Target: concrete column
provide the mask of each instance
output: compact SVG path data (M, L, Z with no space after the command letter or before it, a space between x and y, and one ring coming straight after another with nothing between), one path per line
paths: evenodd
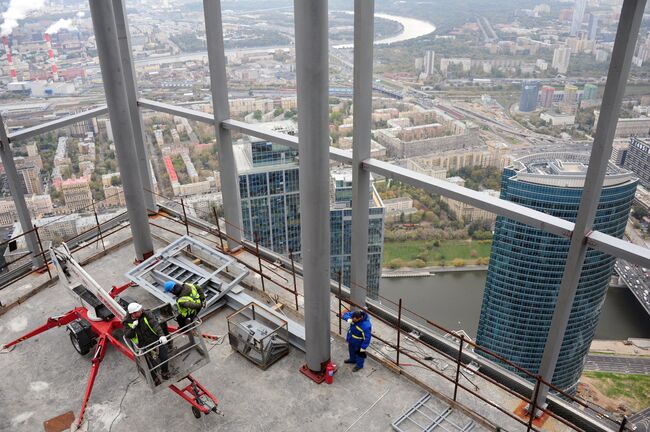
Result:
M330 274L329 170L328 91L328 2L324 0L295 0L294 8L299 137L299 169L302 259L303 269L307 368L313 371L321 371L330 357L330 316L329 312L330 298L329 292Z
M612 146L622 100L645 6L646 0L624 0L611 60L599 118L580 204L556 304L539 371L539 375L548 382L551 382L560 352L588 247L586 237L591 232L597 209L606 173L607 166L612 150ZM549 390L546 385L541 385L537 400L538 405L543 405Z
M23 233L33 230L32 220L25 199L20 178L18 173L10 146L10 142L8 137L3 118L0 112L0 156L7 179L11 195L15 205L18 217ZM29 250L32 254L32 264L34 268L40 267L43 263L42 256L38 255L40 251L38 240L34 231L25 235L26 244Z
M225 52L224 47L221 8L221 0L203 0L206 29L206 36L210 73L212 99L219 156L219 166L221 179L224 215L226 223L225 230L228 237L228 249L233 250L240 248L243 227L240 203L238 174L234 156L230 131L221 126L221 122L230 118L228 96Z
M353 127L353 161L352 214L351 269L350 288L352 301L361 306L365 305L367 289L368 245L370 173L362 168L362 161L370 157L371 141L372 109L373 55L374 27L374 0L355 0L354 21L354 85L353 106L354 110Z
M143 189L142 180L140 175L137 155L134 144L134 135L125 79L123 69L112 3L105 0L89 0L90 8L107 104L114 137L117 157L124 191L136 256L137 260L142 260L153 254L153 247Z
M142 117L137 103L138 93L135 70L132 57L132 51L130 35L126 10L123 0L113 0L113 9L114 13L125 84L134 137L134 144L137 157L138 167L144 191L144 197L147 210L153 213L157 212L154 195L152 194L153 188L149 166L149 157L146 147L146 141Z

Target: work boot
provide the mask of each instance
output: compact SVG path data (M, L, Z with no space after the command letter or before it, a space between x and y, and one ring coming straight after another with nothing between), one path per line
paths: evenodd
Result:
M355 363L355 361L351 359L348 359L344 360L344 363L347 364L351 364Z
M361 368L357 366L355 366L352 370L353 372L357 372L362 369L363 368Z

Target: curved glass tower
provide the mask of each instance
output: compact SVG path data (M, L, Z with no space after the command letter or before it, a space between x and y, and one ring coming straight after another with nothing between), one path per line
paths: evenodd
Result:
M540 365L569 248L569 240L499 216L496 224L477 337L478 344L506 358L523 368L536 373ZM547 153L523 157L505 169L502 178L501 198L574 222L577 214L589 158L587 154ZM612 256L589 249L582 271L577 292L552 384L573 393L583 369L583 364L595 331L615 260ZM610 163L595 220L594 229L621 238L624 232L638 180L631 173Z

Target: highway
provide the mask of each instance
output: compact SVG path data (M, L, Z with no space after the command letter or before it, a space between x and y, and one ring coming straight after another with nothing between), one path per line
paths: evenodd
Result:
M633 294L641 304L650 316L650 289L648 276L650 276L650 269L645 269L620 259L618 259L615 265L615 269L617 273Z
M628 418L629 423L635 426L634 432L650 432L650 407L649 407L633 415Z
M650 375L650 357L629 357L606 355L601 355L589 354L586 359L585 370L592 371L612 372L626 374Z

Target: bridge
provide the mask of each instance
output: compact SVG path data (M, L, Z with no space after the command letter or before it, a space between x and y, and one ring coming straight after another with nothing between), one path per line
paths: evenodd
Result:
M638 266L627 262L621 259L618 259L615 265L616 272L619 276L620 281L624 283L630 290L650 316L650 280L646 277L646 273L650 274L650 269L645 270Z

